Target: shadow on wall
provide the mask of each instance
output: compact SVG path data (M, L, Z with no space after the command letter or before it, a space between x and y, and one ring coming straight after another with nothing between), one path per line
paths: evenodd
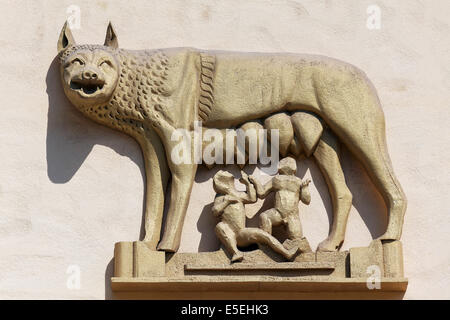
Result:
M145 174L143 161L140 149L137 143L129 136L102 126L86 118L69 102L64 93L61 82L59 71L59 61L56 57L52 62L46 76L47 91L49 103L46 144L47 172L49 179L56 184L62 184L70 181L81 166L91 151L94 145L98 144L109 147L122 156L126 156L136 164L140 169L142 177L142 182L145 189ZM140 238L143 239L144 228L143 220L141 224ZM144 199L141 199L144 205Z
M113 298L113 294L111 286L111 279L114 275L114 259L111 259L107 266L105 270L105 300L110 300Z

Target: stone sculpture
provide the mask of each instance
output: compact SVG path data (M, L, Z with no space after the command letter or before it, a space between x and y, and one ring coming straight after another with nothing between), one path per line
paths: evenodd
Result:
M150 248L174 253L178 248L184 219L197 167L196 163L175 164L170 157L174 147L165 130L155 129L153 115L158 114L173 128L191 129L194 121L200 120L204 127L224 129L249 126L280 129L279 149L280 155L313 156L327 181L333 204L334 214L330 234L319 246L319 251L337 251L344 240L347 217L351 206L352 196L346 185L340 162L340 143L344 144L363 165L386 202L389 218L387 230L379 239L384 241L399 240L407 201L392 168L386 145L384 116L375 90L362 71L346 63L324 57L292 54L259 54L205 51L189 48L134 51L119 49L116 35L110 23L104 45L76 45L67 24L62 29L58 43L63 88L67 97L83 114L99 123L124 132L135 138L141 146L145 162L147 185L145 222L145 241ZM165 229L159 244L166 188L171 178L171 200L166 217Z
M217 236L225 247L232 255L231 262L242 261L243 255L237 247L245 247L255 243L266 245L289 260L293 258L298 251L298 247L287 249L274 237L270 233L258 228L246 228L246 217L244 204L249 203L253 203L257 201L256 191L245 172L241 171L242 179L241 177L240 182L246 185L247 192L238 192L235 188L233 175L224 171L220 171L214 176L213 183L214 189L217 193L212 211L215 216L220 217L221 221L217 225L215 229Z
M302 183L301 179L295 176L297 170L296 166L296 162L292 157L288 157L281 160L279 164L279 174L263 186L258 181L252 177L249 179L255 184L258 197L262 199L266 197L271 192L275 192L275 207L264 212L260 216L260 225L261 229L271 234L272 232L272 226L284 225L289 239L293 240L303 238L303 234L299 214L298 204L300 200L306 204L310 204L310 195L307 188L311 180Z
M406 290L407 282L403 275L402 245L399 240L406 208L406 198L393 172L386 146L384 116L375 90L362 72L351 65L324 57L292 54L264 54L204 51L190 48L132 51L119 49L116 35L110 23L104 45L76 45L66 23L61 32L58 44L62 83L66 96L83 114L99 123L124 132L135 138L140 145L144 156L147 186L145 220L145 237L143 241L119 242L115 244L113 290L167 290L312 291L370 290L367 270L374 270L382 290ZM246 187L246 192L238 192L234 186L234 177L226 171L220 171L214 176L213 185L217 195L211 212L219 218L215 231L223 246L215 252L175 253L179 245L182 227L198 162L194 162L197 120L206 128L215 128L224 131L262 132L266 129L277 129L278 135L269 136L271 146L277 146L274 152L284 158L280 161L278 174L264 185L242 171L240 180ZM362 163L386 202L389 218L386 232L368 246L339 251L343 241L352 197L346 185L340 162L340 144L345 145ZM302 231L298 207L299 201L309 204L308 182L296 177L296 160L311 156L317 163L326 180L333 204L333 219L329 235L313 253ZM245 205L266 197L271 192L275 193L274 207L260 214L260 228L246 227ZM186 131L184 145L190 153L187 161L179 162L172 157L179 144L171 138L182 129ZM166 188L171 181L171 199L161 242L160 236ZM272 226L285 226L288 238L282 243L272 234ZM232 157L246 156L241 166L250 161L251 151L245 143L244 150L233 149ZM243 251L238 248L257 243L259 249ZM228 150L228 140L218 145ZM205 160L205 164L210 167L216 163ZM215 156L222 150L214 149Z

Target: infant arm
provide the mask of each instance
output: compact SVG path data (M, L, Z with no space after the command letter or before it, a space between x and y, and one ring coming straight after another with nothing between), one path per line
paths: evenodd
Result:
M256 180L253 176L250 176L249 179L253 184L256 188L256 191L258 198L262 199L266 197L272 190L273 192L273 187L272 180L271 180L263 186L262 186L260 182Z
M238 199L228 196L219 196L215 198L214 203L212 210L213 215L217 217L218 217L222 214L225 209L229 204L238 202Z
M257 196L255 186L249 181L249 177L248 176L245 172L241 171L241 178L242 179L238 180L246 186L246 192L240 192L239 194L242 201L247 204L248 203L255 203L257 200Z

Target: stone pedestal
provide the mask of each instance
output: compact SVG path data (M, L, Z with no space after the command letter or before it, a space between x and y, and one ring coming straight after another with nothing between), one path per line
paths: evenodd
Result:
M400 241L390 241L383 244L383 253L384 273L386 277L395 278L400 278L404 276L403 263L403 256L402 245Z
M132 277L136 278L160 276L165 276L165 253L160 251L155 251L149 248L149 243L137 241L135 242L119 242L115 244L114 256L114 277L123 277L128 278Z
M176 253L170 254L153 250L144 242L120 242L115 244L114 276L111 280L112 289L116 291L238 291L294 291L299 292L322 291L366 291L375 290L367 283L377 281L380 285L375 288L382 291L406 291L408 280L403 277L402 248L400 241L384 243L375 239L368 247L352 248L348 251L336 252L305 252L297 256L294 261L286 262L279 256L263 246L254 251L244 252L244 261L231 264L228 256L222 249L214 252L188 253Z
M350 263L350 276L353 278L360 278L368 276L368 270L370 274L374 267L378 270L380 275L384 274L383 251L382 244L380 240L375 240L367 247L358 247L349 249Z

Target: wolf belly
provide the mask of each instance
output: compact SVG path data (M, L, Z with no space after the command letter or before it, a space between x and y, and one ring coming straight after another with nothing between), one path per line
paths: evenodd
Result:
M314 86L313 76L318 68L323 68L323 64L311 57L291 54L248 54L216 53L214 70L211 74L214 102L207 116L203 118L205 126L220 128L243 123L247 121L266 117L270 114L285 110L301 110L318 111Z

